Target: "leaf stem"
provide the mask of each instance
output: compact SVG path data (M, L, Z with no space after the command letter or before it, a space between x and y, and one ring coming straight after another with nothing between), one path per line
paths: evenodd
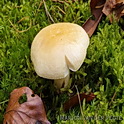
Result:
M3 104L9 101L9 99L6 100L1 102L0 103L1 104Z

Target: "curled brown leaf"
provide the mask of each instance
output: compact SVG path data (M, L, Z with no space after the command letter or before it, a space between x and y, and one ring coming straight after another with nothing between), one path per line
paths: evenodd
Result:
M82 26L90 37L91 37L94 32L95 31L97 26L100 21L103 14L103 13L107 16L109 17L110 22L113 22L113 16L114 14L114 19L118 20L117 21L123 16L124 16L124 0L92 0L90 1L90 5L92 16L93 17L95 18L93 20L91 17L87 20L86 21L83 25L84 26Z
M91 12L94 18L94 19L89 18L83 25L84 26L82 26L89 36L93 36L92 35L94 32L97 26L100 21L103 14L102 11L104 4L106 0L91 0L90 4Z
M21 87L23 88L19 88L12 91L11 94L7 109L6 110L4 117L4 121L3 124L34 124L38 123L38 124L42 123L43 124L50 124L50 123L47 119L45 109L43 103L41 99L38 95L34 94L32 90L30 88L26 87ZM27 98L27 101L21 104L19 104L19 98L24 94L26 94Z
M109 17L110 22L113 22L113 16L114 14L114 18L117 20L119 20L122 15L123 17L124 13L124 0L107 0L102 11L105 15Z
M78 95L76 95L72 97L64 103L63 107L64 111L67 111L71 108L79 104L79 102ZM86 102L89 102L93 100L96 96L92 93L89 94L81 93L79 95L81 101L84 99L86 99Z

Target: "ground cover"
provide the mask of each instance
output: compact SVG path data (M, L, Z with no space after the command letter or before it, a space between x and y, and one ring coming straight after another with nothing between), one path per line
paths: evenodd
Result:
M55 90L53 86L52 81L41 78L37 76L34 70L32 63L30 59L30 49L33 39L38 32L44 27L53 23L62 22L69 22L76 23L81 25L91 16L89 4L89 1L85 0L83 1L81 0L73 2L70 0L62 2L62 1L49 0L45 2L38 0L1 0L0 3L1 8L0 19L0 124L3 120L3 115L5 111L9 97L11 91L16 88L24 86L28 86L43 99L46 106L47 116L52 123L56 123L60 124L64 123L69 124L82 124L82 122L90 124L105 124L103 123L112 124L118 123L123 124L124 122L124 57L124 31L122 30L120 22L124 23L123 19L118 22L110 23L108 17L103 17L97 29L91 38L90 43L88 50L86 59L79 71L75 72L71 72L71 77L72 85L69 90L63 93L58 95ZM68 112L64 113L62 109L63 103L68 99L70 95L70 91L73 91L73 94L78 93L74 85L76 85L79 92L94 92L97 96L93 101L87 104L85 101L81 102L81 107L78 106Z

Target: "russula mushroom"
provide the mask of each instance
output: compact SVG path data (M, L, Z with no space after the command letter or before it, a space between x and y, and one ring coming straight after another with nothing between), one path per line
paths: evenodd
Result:
M89 44L89 38L87 34L84 29L80 26L76 24L70 23L66 23L62 22L64 23L58 23L52 24L44 28L37 34L32 43L31 50L31 59L33 63L36 73L41 77L49 79L54 79L54 83L57 89L59 89L62 87L66 87L68 83L69 79L69 70L73 71L77 71L81 66L86 56L87 48Z

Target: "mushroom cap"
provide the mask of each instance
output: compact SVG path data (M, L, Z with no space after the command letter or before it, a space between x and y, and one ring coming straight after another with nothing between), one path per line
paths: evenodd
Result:
M84 29L80 26L76 24L70 23L54 23L56 24L52 24L44 28L37 34L32 43L31 50L31 59L33 63L36 73L41 77L51 79L58 79L65 78L69 73L69 69L72 71L76 71L79 69L83 62L86 56L87 48L89 44L89 38L87 34Z

